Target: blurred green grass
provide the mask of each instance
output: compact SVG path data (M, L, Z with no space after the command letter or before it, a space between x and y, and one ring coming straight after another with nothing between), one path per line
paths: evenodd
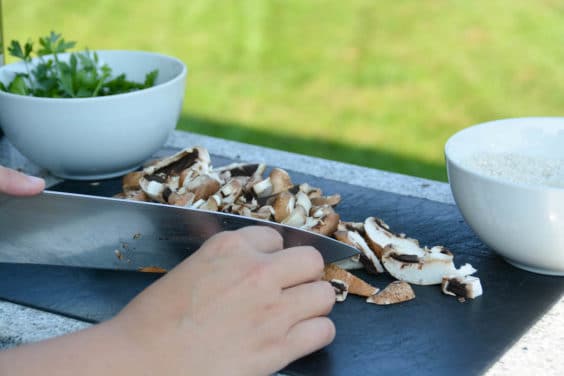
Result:
M485 0L385 1L363 0L340 1L304 0L180 1L171 0L147 1L3 0L5 40L26 40L56 30L69 39L79 41L78 48L103 49L144 49L175 55L187 63L190 69L183 113L177 128L241 141L439 180L446 180L443 147L448 137L458 130L478 122L507 117L544 115L559 116L564 112L564 2L553 0Z

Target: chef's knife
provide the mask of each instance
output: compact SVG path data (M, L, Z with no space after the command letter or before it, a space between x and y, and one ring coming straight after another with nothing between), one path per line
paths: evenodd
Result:
M0 262L46 264L124 270L136 270L154 266L168 270L199 248L204 241L217 232L236 229L251 225L264 225L275 229L284 237L284 247L311 245L320 251L326 264L355 255L359 252L354 248L328 237L285 225L236 215L167 205L77 194L46 191L39 195L31 197L16 197L0 195Z

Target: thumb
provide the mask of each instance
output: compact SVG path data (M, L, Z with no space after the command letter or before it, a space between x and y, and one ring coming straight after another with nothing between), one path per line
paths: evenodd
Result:
M45 182L43 179L23 174L11 169L0 166L0 193L18 196L26 196L38 194L45 188Z

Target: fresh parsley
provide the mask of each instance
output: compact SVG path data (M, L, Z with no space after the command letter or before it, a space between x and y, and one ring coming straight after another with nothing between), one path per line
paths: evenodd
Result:
M32 64L33 43L29 39L23 46L19 41L12 40L7 50L10 55L25 62L26 72L18 73L11 82L5 85L0 81L0 90L10 93L38 97L61 98L79 98L114 95L140 90L154 86L159 70L153 70L146 74L144 82L135 82L127 80L125 73L112 77L112 69L106 64L101 64L97 54L88 50L70 53L68 61L60 61L59 55L75 47L76 42L63 39L61 35L52 31L48 36L40 37L38 41L40 46L36 53L38 58L37 63Z

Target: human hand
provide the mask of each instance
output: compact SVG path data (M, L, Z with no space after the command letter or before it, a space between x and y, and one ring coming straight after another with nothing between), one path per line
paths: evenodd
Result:
M210 239L194 254L139 295L109 324L131 339L129 349L138 352L138 366L148 374L185 375L267 375L282 368L292 361L327 345L334 339L335 325L326 317L335 303L335 293L330 284L321 280L324 265L321 255L311 247L298 247L283 249L281 236L274 230L267 227L248 227L236 231L217 234Z
M43 179L26 175L11 169L4 167L0 165L0 193L17 196L28 196L40 193L45 188L45 183Z
M236 231L217 234L211 238L194 254L141 293L113 319L78 332L35 344L0 352L0 373L23 376L40 374L45 375L156 375L268 375L282 368L290 362L330 343L336 334L334 324L326 317L335 302L335 293L330 284L320 280L324 264L319 253L311 247L296 247L282 250L282 239L276 231L267 227L248 227Z

